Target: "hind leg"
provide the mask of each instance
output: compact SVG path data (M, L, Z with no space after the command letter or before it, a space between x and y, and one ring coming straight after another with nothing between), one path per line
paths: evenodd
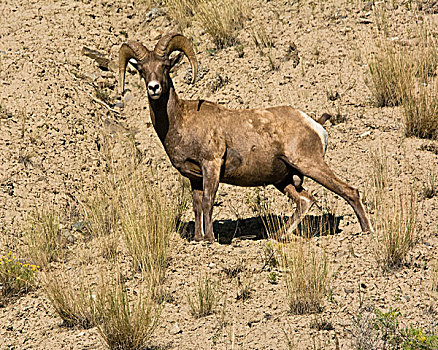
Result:
M302 219L310 209L315 202L316 202L313 196L304 189L301 184L302 182L302 176L300 176L301 181L297 181L296 176L298 175L294 175L292 183L288 183L276 185L276 188L286 195L296 203L297 207L292 217L291 223L288 226L287 230L287 234L290 235L298 226Z
M340 196L346 200L352 207L359 221L362 231L373 231L372 226L368 218L360 198L358 190L338 178L328 166L322 158L310 164L309 163L303 164L293 164L293 166L301 172L305 176L309 177Z

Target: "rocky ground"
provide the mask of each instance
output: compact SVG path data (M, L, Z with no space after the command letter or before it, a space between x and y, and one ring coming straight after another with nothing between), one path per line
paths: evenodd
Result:
M67 218L76 216L78 199L93 194L102 171L102 136L131 135L144 157L144 165L155 163L165 184L172 188L178 180L150 123L147 100L137 74L128 74L127 86L131 91L121 99L117 92L117 75L110 70L103 71L81 51L84 46L97 50L116 60L119 45L128 39L139 39L151 49L162 34L178 28L166 15L166 7L161 5L147 6L146 2L69 0L53 1L16 0L0 3L0 254L20 247L23 229L34 208L49 207L64 212ZM331 268L331 293L321 314L293 315L289 313L281 271L278 284L270 284L264 258L267 240L262 236L263 226L251 205L260 190L220 185L214 214L219 244L195 244L179 237L174 239L165 287L173 297L163 308L162 320L150 343L154 349L354 349L358 330L353 321L364 304L384 310L390 307L400 309L404 322L436 331L438 325L433 296L430 290L430 266L436 257L438 246L438 196L427 198L418 194L418 241L409 255L407 265L386 273L377 266L373 238L370 234L362 234L355 215L347 204L308 180L305 185L320 200L328 199L340 219L336 234L311 237L310 242L326 252ZM413 11L402 1L382 2L373 6L372 2L331 0L322 2L258 1L248 0L252 14L238 34L240 44L217 51L210 36L196 24L184 32L193 41L200 64L200 78L195 85L187 85L188 63L179 64L172 77L181 98L203 98L233 108L251 108L284 104L292 105L316 117L327 111L336 117L325 126L330 140L326 159L337 175L366 193L371 170L370 151L383 147L397 175L392 179L395 183L421 187L438 165L437 141L404 137L401 107L375 108L366 82L368 71L367 60L384 25L387 36L408 45L415 44L415 23L427 18L437 29L438 17L431 2L425 2L421 12ZM0 349L105 349L95 327L87 330L63 327L41 288L0 308ZM196 319L191 315L186 296L195 290L198 275L208 273L220 282L221 300L218 314ZM242 279L251 285L251 296L247 301L236 298L240 287L235 279L227 278L224 269L244 265ZM290 215L293 207L273 188L268 187L260 192L270 200L273 211ZM254 43L252 30L262 24L274 47L260 50ZM328 330L318 330L311 326L316 320L325 320L333 326ZM97 89L106 95L95 98ZM321 215L317 208L311 215ZM288 337L294 345L288 348Z

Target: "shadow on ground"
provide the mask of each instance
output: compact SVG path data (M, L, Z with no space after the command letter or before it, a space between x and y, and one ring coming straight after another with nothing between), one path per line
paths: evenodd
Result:
M257 240L275 236L274 232L285 232L291 220L291 216L273 215L266 217L260 217L260 216L243 219L231 220L221 220L213 222L213 227L216 238L220 244L231 244L233 239L244 239ZM331 235L341 232L339 225L344 216L336 216L332 214L317 215L319 216L311 215L306 216L302 221L295 232L297 235L310 238L310 237ZM182 222L180 231L182 237L191 241L194 236L194 221Z

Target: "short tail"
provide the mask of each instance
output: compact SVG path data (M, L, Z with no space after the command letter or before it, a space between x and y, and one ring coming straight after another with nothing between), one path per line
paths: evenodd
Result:
M327 120L331 118L331 115L327 113L323 113L321 117L320 118L316 120L319 124L323 125Z

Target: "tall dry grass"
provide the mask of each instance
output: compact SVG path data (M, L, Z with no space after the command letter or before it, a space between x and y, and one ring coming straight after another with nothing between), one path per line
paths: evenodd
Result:
M93 293L90 284L86 275L82 275L78 278L76 272L73 273L64 268L59 271L46 271L41 274L41 284L44 291L59 317L63 320L63 325L67 327L73 327L90 328L96 325L96 315L92 303Z
M374 227L376 231L375 237L376 247L376 255L378 263L384 268L391 268L400 266L406 262L408 254L416 243L417 237L417 233L416 229L418 208L415 194L412 192L405 193L401 191L397 193L388 194L384 197L380 197L375 206L375 214Z
M147 347L150 338L153 332L159 323L162 305L155 300L154 294L149 288L148 283L137 286L135 291L127 287L126 283L119 278L109 282L107 278L103 278L96 289L95 293L95 297L92 304L98 319L97 327L100 335L111 350L119 350L117 349L132 350L143 349Z
M201 0L165 0L165 4L167 8L167 13L170 18L176 23L180 31L184 31L185 28L189 27L194 19L196 9Z
M368 58L369 75L366 82L372 94L374 103L377 107L392 106L397 106L401 104L407 92L411 89L414 84L414 63L406 48L401 47L394 42L382 38L376 45L377 49L375 53Z
M289 307L291 313L297 314L314 313L321 312L324 304L324 300L330 287L330 269L328 260L326 254L312 245L309 238L315 235L325 235L327 226L322 222L324 214L320 216L321 222L313 226L307 218L303 219L300 229L294 233L306 238L300 238L288 232L288 221L282 216L273 215L268 203L266 202L256 205L262 211L260 214L265 226L267 234L270 239L278 241L278 243L274 244L275 259L283 273L283 277L286 285L286 301ZM335 209L329 208L327 200L325 211L334 213ZM315 228L318 232L314 232Z
M43 208L41 209L37 209L29 218L28 226L26 227L23 240L26 246L25 250L33 264L34 264L46 269L50 262L57 260L62 260L66 255L65 247L67 243L66 238L62 233L61 218L61 214L52 209Z
M146 273L154 275L156 279L156 283L160 283L164 277L165 268L167 263L168 251L171 235L176 232L178 219L177 215L179 202L177 192L174 197L166 197L166 192L157 186L152 186L150 182L151 175L149 171L140 171L133 173L131 177L126 179L120 188L120 199L121 201L120 210L123 214L120 215L120 225L122 238L126 245L129 253L133 258L134 265Z
M414 136L422 138L438 139L438 81L437 77L438 65L438 45L430 26L426 23L421 23L417 30L418 42L415 47L409 48L401 45L394 41L383 38L378 40L376 44L376 52L368 59L369 72L367 84L373 96L373 99L377 107L403 105L403 119L406 136Z
M138 150L132 137L102 137L102 173L96 178L97 188L82 200L84 211L84 220L88 229L78 247L72 247L71 257L75 256L76 248L83 247L84 243L94 256L112 254L111 259L93 259L93 271L101 272L99 281L94 277L97 273L90 274L85 265L80 265L73 274L55 270L56 264L49 265L42 278L43 287L48 298L65 325L84 327L97 326L100 334L110 349L135 350L146 347L152 333L159 322L163 299L161 292L167 264L170 243L187 203L187 195L181 183L176 183L171 193L163 187L155 169L143 162L143 154ZM109 237L114 239L115 247L106 243ZM50 226L54 232L59 223L53 222ZM137 274L140 268L141 273L134 278L128 278ZM42 249L39 245L35 252Z
M320 252L313 247L307 242L301 243L295 242L281 245L279 246L280 264L285 271L284 278L285 278L288 303L291 312L295 314L300 314L321 312L323 307L323 302L329 287L330 278L329 277L329 266L327 257L324 252Z
M211 35L216 46L220 48L233 45L238 42L237 37L238 30L242 29L245 22L249 17L249 8L246 1L220 0L211 0L209 1L202 1L197 8L197 19L200 25L205 31Z
M195 23L198 25L210 35L217 48L221 48L238 43L237 36L238 32L243 26L245 22L250 16L250 10L246 1L220 0L166 0L166 5L169 17L178 24L179 29L183 31L187 27Z
M431 82L429 78L425 78L427 82L417 84L417 88L413 88L407 92L404 98L403 103L404 124L406 137L413 136L430 139L438 139L438 79L436 78Z
M400 266L405 263L409 253L415 244L417 239L417 218L418 208L416 190L411 186L402 186L391 182L391 178L395 178L395 170L385 147L381 146L370 151L370 163L369 186L367 190L367 205L373 209L374 214L372 219L375 232L373 236L375 245L375 254L378 264L384 269L388 269Z

